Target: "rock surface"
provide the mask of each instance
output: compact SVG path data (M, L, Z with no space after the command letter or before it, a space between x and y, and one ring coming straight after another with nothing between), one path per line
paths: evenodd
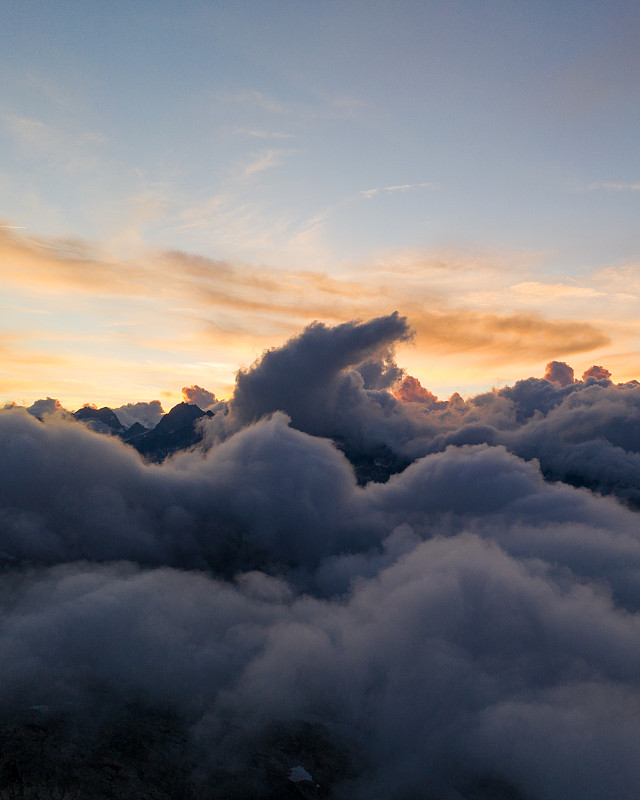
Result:
M96 432L113 435L118 435L124 432L124 427L114 412L109 407L103 407L99 409L90 406L86 406L77 410L73 415L76 419L82 422Z
M165 415L161 419L154 429L142 433L136 436L127 436L126 441L150 461L160 462L173 453L192 447L202 440L202 435L196 424L201 417L212 416L212 412L204 412L196 405L183 402L175 406Z
M34 707L25 714L4 720L0 728L0 800L207 800L291 800L328 798L337 784L353 773L348 758L334 744L323 725L306 723L271 727L258 738L238 743L227 764L219 755L215 759L207 745L194 743L187 725L176 718L135 707L129 708L115 719L89 722L85 720L50 715L45 707ZM313 774L314 781L290 781L292 770L301 763Z

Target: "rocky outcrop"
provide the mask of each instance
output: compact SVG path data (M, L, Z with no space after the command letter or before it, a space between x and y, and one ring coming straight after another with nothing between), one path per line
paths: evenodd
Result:
M118 435L124 432L124 427L114 412L109 407L103 407L99 409L90 406L86 406L75 411L73 416L93 430L99 433L114 435Z
M136 422L128 428L121 434L121 438L125 441L128 442L137 437L150 431L151 429L144 427L140 422Z
M352 446L348 446L344 439L340 437L334 437L333 441L353 466L358 484L363 486L370 482L386 483L392 475L401 472L411 463L410 459L396 453L385 444L381 444L368 450L362 449L357 449Z
M155 462L160 462L173 453L194 446L202 439L202 435L196 424L199 419L205 416L213 416L213 412L204 412L196 405L183 402L173 407L159 422L154 429L126 439L135 449L149 460Z
M175 719L138 710L128 712L116 721L100 725L86 721L49 716L47 710L34 708L28 715L4 721L0 731L0 800L90 800L168 800L197 797L191 789L187 731Z
M112 720L101 722L51 716L45 708L33 708L19 719L5 720L0 729L0 800L192 800L317 800L330 797L338 783L352 775L351 764L322 725L307 723L271 727L258 738L238 745L227 765L204 747L195 745L185 724L174 717L132 706Z

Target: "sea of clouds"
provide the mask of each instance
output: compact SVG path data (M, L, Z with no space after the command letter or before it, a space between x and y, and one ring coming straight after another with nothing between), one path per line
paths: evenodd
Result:
M0 548L4 569L0 586L0 705L13 716L36 705L80 714L133 702L168 710L184 719L207 762L203 769L242 768L242 756L269 726L310 720L324 728L354 766L331 790L332 798L468 798L484 780L506 788L504 796L542 800L636 800L640 770L640 384L615 385L601 366L576 381L568 365L551 362L545 378L531 378L475 398L440 401L395 365L394 345L411 337L405 318L395 315L329 328L317 322L237 376L234 397L202 421L203 443L160 464L149 464L119 438L99 435L57 410L54 401L39 409L43 420L17 406L0 411ZM365 453L382 447L412 463L385 483L358 484L345 449ZM125 422L158 420L159 405L130 403Z

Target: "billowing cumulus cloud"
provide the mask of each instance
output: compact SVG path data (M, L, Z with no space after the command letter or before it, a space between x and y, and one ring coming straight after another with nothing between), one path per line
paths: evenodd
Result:
M571 384L574 380L574 371L566 362L552 361L546 365L544 379L557 384L563 387Z
M332 798L544 800L635 798L640 775L637 754L640 741L640 536L637 531L640 502L640 385L615 385L600 372L575 382L530 378L470 399L441 402L395 365L394 346L411 335L407 322L397 314L330 327L316 323L239 374L233 399L203 421L202 445L151 465L118 438L103 436L61 414L43 414L41 421L17 406L0 411L0 717L14 738L27 735L34 713L43 737L85 736L106 759L118 725L131 725L158 763L175 761L175 796L285 797L290 790ZM379 461L401 455L409 465L382 481L357 481L359 467L368 452L373 476ZM291 787L291 770L320 784Z
M185 402L197 405L204 410L213 405L217 402L215 395L211 392L195 384L194 385L185 387L182 388L183 397Z
M431 407L435 406L438 400L437 396L421 385L419 380L409 375L404 378L399 386L394 393L395 398L404 402L416 402Z
M359 445L376 441L385 442L391 434L388 429L404 422L397 413L395 400L386 390L374 387L387 384L400 374L393 362L389 349L394 343L409 340L410 332L406 319L396 313L364 323L345 323L330 329L321 323L313 323L299 336L292 339L280 348L265 352L262 357L252 368L238 373L234 395L229 407L233 419L239 426L256 421L266 414L281 410L288 414L294 427L314 435L344 438Z
M26 411L36 417L41 417L45 414L51 414L57 412L62 411L63 407L58 399L48 397L45 399L40 399L34 402Z
M152 428L158 423L164 412L160 401L156 400L148 402L144 402L128 403L112 409L121 423L125 428L130 427L137 422L145 427Z
M611 377L611 372L607 369L602 366L594 365L589 368L583 373L582 380L584 381L591 377L597 380L609 380Z

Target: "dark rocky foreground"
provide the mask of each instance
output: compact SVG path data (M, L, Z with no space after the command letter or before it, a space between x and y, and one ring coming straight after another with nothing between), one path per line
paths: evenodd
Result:
M337 746L333 735L322 724L306 722L271 726L249 741L240 735L234 745L233 731L221 752L212 752L203 741L197 743L186 725L174 717L134 707L109 720L94 721L57 717L35 708L17 718L4 718L0 730L0 800L302 800L349 800L355 796L352 781L367 774L366 762L356 757L357 748ZM526 800L527 796L509 784L497 778L481 776L463 786L423 787L422 791L391 793L394 800ZM304 779L305 773L313 780Z
M196 405L183 402L174 407L164 415L153 429L144 428L140 423L135 423L126 430L113 411L107 407L100 408L84 407L75 412L72 417L82 422L94 432L119 437L133 447L148 461L159 463L172 454L189 448L199 443L203 435L195 423L202 417L213 416L213 412L205 412Z
M228 757L228 766L217 763L205 746L194 741L187 727L175 717L130 708L115 720L100 722L50 716L45 710L31 709L26 717L4 718L0 733L0 800L201 800L294 800L331 797L336 784L353 775L353 768L346 757L332 744L328 733L321 725L305 723L287 727L273 726L251 742L240 744ZM291 780L292 771L302 766L314 780Z
M196 424L201 418L214 416L213 411L204 411L194 404L182 402L165 414L153 429L146 429L139 422L126 429L122 426L114 412L108 407L99 408L83 407L71 416L80 421L96 433L117 436L138 451L149 462L160 463L173 454L199 445L203 437L202 429ZM392 475L402 471L411 463L410 459L399 455L386 445L379 444L367 449L357 448L351 445L342 436L335 436L331 439L352 465L359 485L365 485L371 481L386 482Z

